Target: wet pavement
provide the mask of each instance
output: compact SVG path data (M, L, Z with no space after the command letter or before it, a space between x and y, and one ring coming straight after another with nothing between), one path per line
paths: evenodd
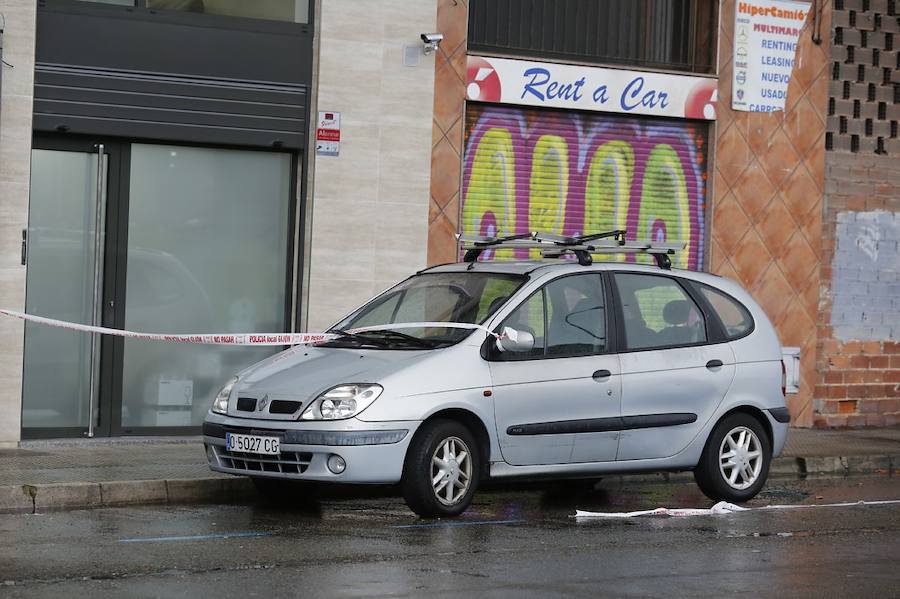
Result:
M760 510L715 516L651 517L624 520L576 521L574 510L628 511L660 507L708 507L712 504L690 483L635 482L626 478L603 481L592 491L572 483L505 485L481 492L471 510L456 520L421 520L412 515L391 489L333 492L299 507L281 508L260 501L239 505L134 507L0 517L0 597L53 597L101 594L125 597L274 596L356 597L483 596L720 596L733 595L796 597L887 597L900 595L900 576L895 563L900 551L900 504L779 510ZM748 506L821 504L850 501L900 499L900 477L877 476L775 480Z
M103 439L78 439L26 441L17 449L0 449L0 485L47 484L57 483L210 478L229 478L209 470L201 437L119 437ZM792 464L798 458L841 457L895 457L894 464L900 459L900 427L882 428L828 430L794 429L790 431L782 457L775 461L775 466Z

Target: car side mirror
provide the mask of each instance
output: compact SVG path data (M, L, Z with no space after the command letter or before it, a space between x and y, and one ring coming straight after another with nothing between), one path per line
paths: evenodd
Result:
M501 352L526 352L533 349L535 340L533 334L525 331L520 331L510 327L504 327L501 332L501 336L496 341L496 347Z

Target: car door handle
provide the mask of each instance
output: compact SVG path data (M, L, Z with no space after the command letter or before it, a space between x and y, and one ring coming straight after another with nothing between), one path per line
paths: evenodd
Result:
M723 366L724 365L722 361L717 359L715 359L707 362L706 367L707 369L711 369Z
M599 379L603 379L607 378L611 376L611 372L608 370L598 370L593 373L592 378L596 379L595 380Z

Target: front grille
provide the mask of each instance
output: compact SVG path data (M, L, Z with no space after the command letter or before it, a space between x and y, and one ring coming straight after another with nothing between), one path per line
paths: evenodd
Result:
M252 472L266 472L292 474L303 474L307 469L312 458L312 453L304 452L283 452L277 456L258 454L232 452L221 446L215 446L215 451L220 464L224 467Z
M237 403L237 410L242 411L251 412L255 411L256 407L256 399L247 397L239 397Z
M270 405L269 410L270 414L292 414L299 410L301 406L301 402L297 401L279 400L273 400Z

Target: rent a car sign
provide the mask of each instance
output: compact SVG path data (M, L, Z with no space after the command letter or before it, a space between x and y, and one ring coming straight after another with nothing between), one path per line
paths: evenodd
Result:
M753 112L770 112L784 109L789 80L794 66L800 33L809 10L809 3L784 0L739 1L735 10L732 109Z

